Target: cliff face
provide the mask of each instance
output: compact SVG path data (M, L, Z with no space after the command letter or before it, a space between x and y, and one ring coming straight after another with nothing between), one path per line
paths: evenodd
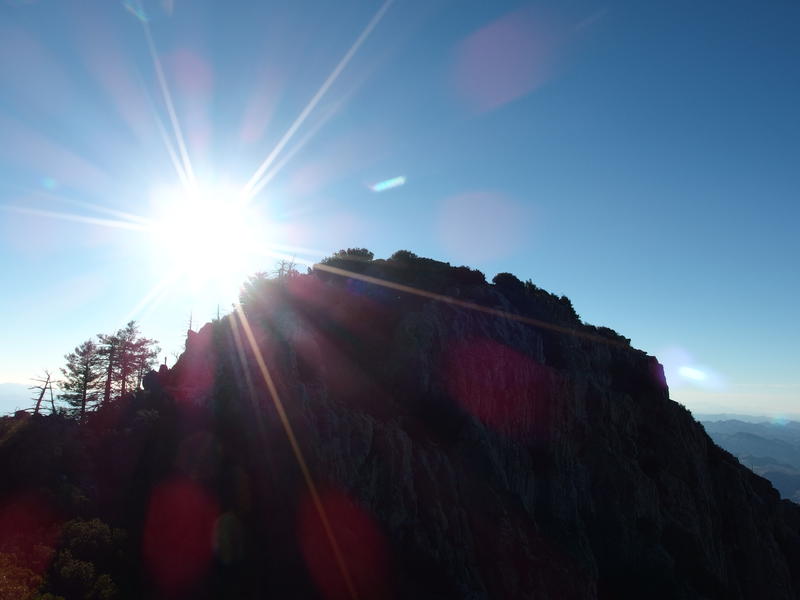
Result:
M192 419L177 444L201 449L176 453L175 467L211 492L221 514L230 515L232 557L223 578L247 571L242 589L302 596L385 598L800 598L800 507L781 499L773 487L716 446L686 409L669 399L660 364L618 336L580 325L573 313L539 290L447 281L433 285L388 262L381 265L341 264L367 276L350 278L327 272L292 277L253 288L242 317L231 315L191 336L181 361L158 383ZM261 367L262 358L303 457L293 451ZM401 282L427 292L427 296L370 283L370 275ZM304 460L319 497L309 489L298 460ZM443 302L438 293L460 299L461 305ZM214 455L213 468L193 469Z

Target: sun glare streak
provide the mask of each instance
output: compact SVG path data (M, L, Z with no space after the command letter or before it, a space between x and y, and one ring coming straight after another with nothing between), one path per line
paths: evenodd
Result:
M37 196L58 202L72 205L117 217L123 220L133 223L138 223L147 226L153 225L151 220L141 216L109 208L90 202L67 197L53 192L57 186L55 182L52 178L46 177L43 180L43 185L47 191L15 185L8 185L7 187L21 193L32 196Z
M195 184L195 178L182 132L167 83L161 62L158 56L149 26L146 21L142 21L142 25L145 35L149 51L152 59L159 83L160 89L165 102L183 163L183 167L188 180L190 184Z
M394 0L386 0L325 81L303 110L259 167L244 188L248 201L255 195L254 191L258 186L260 180L277 156L293 136L339 76L363 43L382 19Z
M31 128L18 119L9 117L0 110L0 141L0 157L4 162L4 166L20 167L27 171L46 171L48 175L66 185L77 189L86 190L96 195L107 193L107 189L112 189L116 182L109 173L89 160L58 142Z
M235 311L257 363L259 370L268 390L301 471L326 535L333 551L337 565L341 573L351 597L356 600L358 596L352 578L332 528L316 484L312 476L275 385L247 318L241 305L237 305Z
M247 200L251 199L260 193L260 192L286 165L316 134L330 119L340 107L337 105L330 110L320 119L311 128L298 142L289 152L268 171L264 175L257 183L250 192L243 196Z
M184 187L188 188L190 184L188 177L181 163L174 145L169 137L169 134L162 120L158 114L156 107L151 103L151 107L153 112L153 116L174 168L178 176Z
M133 307L123 320L123 324L133 319L138 319L144 312L146 308L150 305L151 309L162 299L167 290L178 278L178 272L172 272L157 282L155 286Z
M291 262L296 264L298 263L310 267L315 266L316 261L305 259L294 254L275 251L270 249L267 249L262 252L263 256L274 258Z
M242 369L249 394L248 399L252 406L257 428L262 439L266 441L267 431L263 416L258 406L256 396L256 390L248 363L244 344L239 326L237 326L235 313L231 315L228 321L233 335L237 353Z
M273 243L269 247L283 252L304 254L322 257L327 253L324 251L298 246Z
M144 225L125 221L121 221L91 217L69 213L29 208L12 205L0 205L0 209L6 210L19 213L56 219L76 222L110 228L128 229L138 231L147 231L149 228Z
M107 214L129 222L135 224L137 223L149 227L153 225L151 219L134 214L105 207L89 202L69 198L49 193L45 196L57 201L88 209L101 213Z

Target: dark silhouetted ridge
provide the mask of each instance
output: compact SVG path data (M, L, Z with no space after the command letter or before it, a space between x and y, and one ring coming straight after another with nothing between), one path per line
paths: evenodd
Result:
M174 367L145 376L145 388L87 416L84 425L60 416L5 418L0 429L0 566L30 588L68 597L305 598L643 598L800 599L800 509L715 444L685 408L670 400L660 364L611 329L584 324L569 301L503 272L488 283L482 272L399 251L384 261L359 248L340 251L304 274L282 268L280 277L255 276L243 287L241 311L207 324L187 338L186 350ZM290 444L282 413L297 444Z

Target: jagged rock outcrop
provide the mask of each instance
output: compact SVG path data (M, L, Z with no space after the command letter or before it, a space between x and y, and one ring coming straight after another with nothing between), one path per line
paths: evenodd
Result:
M201 450L192 465L214 459L202 474L178 464L215 497L222 511L243 526L236 529L241 551L231 567L247 573L242 589L307 597L484 598L775 598L800 598L800 509L714 444L685 408L670 400L659 363L612 332L582 325L569 304L533 287L504 289L476 281L475 272L450 270L433 261L408 267L396 260L333 265L353 271L354 278L327 271L261 283L249 292L242 319L234 314L205 327L191 339L178 365L160 379L192 421L178 444ZM263 360L319 494L318 505L307 486L260 366ZM372 283L369 277L387 279L425 291L426 296ZM332 548L316 507L323 506L339 549ZM437 293L461 299L462 305L443 302ZM178 450L176 464L189 460Z

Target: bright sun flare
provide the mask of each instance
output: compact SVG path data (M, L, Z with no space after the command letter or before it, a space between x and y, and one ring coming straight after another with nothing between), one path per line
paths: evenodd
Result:
M184 189L160 191L155 197L157 217L155 230L161 254L158 261L180 277L185 277L193 286L204 286L212 284L220 288L240 285L257 251L259 238L257 220L238 190L234 188L211 186L197 186L189 190Z

